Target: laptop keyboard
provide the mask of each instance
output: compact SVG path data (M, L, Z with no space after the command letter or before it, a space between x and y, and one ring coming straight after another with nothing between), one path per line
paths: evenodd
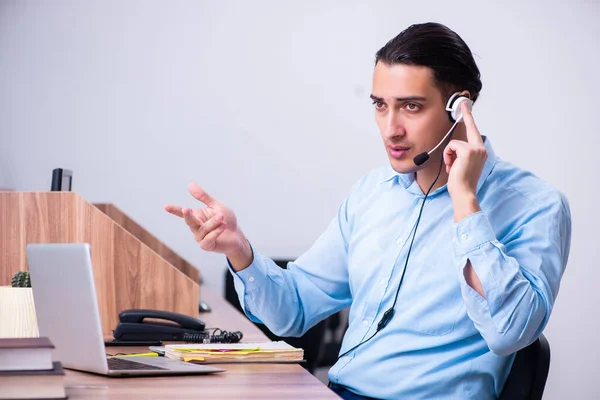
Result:
M137 362L125 359L119 358L107 358L109 370L167 370L164 368L152 365Z

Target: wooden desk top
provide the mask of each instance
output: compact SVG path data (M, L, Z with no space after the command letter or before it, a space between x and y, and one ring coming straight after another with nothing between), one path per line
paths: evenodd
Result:
M227 372L209 375L131 378L110 378L82 372L66 370L65 387L70 400L79 399L147 399L155 398L166 399L322 399L335 399L340 398L298 364L218 364ZM199 315L209 328L216 327L230 331L241 330L244 335L243 342L263 341L268 340L261 331L222 298L203 286L201 290L201 298L209 304L213 311ZM148 351L148 347L107 347L107 353L111 354L119 352L135 353Z

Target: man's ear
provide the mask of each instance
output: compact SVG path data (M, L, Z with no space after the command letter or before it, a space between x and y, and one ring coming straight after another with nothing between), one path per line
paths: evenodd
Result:
M469 91L467 90L462 90L464 91L460 92L461 95L466 97L470 99L471 99L471 96Z

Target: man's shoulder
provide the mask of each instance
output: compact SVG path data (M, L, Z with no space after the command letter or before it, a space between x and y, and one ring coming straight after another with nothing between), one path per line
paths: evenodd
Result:
M395 176L395 172L389 167L378 167L380 168L375 168L362 175L353 185L345 200L350 209L354 209L363 205L369 204L378 197L385 185L383 184Z
M533 208L538 208L550 204L568 208L568 202L566 196L559 190L532 172L517 166L504 160L498 159L489 177L490 181L491 194L499 200L506 196L498 196L499 191L510 197L515 197L523 203L528 205Z
M371 191L376 188L380 187L383 183L393 178L396 174L391 167L387 166L388 167L380 167L372 169L362 176L354 185L352 191L354 192L359 191Z

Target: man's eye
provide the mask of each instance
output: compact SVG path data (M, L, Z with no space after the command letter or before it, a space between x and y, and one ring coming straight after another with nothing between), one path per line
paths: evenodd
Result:
M374 101L373 104L374 104L376 109L379 110L383 109L385 107L385 103L384 103L380 101Z
M420 105L415 103L409 103L405 105L405 106L408 111L418 111L420 109Z

